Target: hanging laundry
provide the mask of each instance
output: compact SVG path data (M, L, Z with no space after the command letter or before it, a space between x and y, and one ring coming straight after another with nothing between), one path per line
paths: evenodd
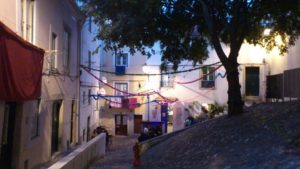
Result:
M122 108L122 99L120 98L110 98L110 106L113 107L118 108Z

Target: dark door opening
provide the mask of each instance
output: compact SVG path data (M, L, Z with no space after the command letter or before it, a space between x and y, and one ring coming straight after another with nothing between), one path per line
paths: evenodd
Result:
M74 134L75 130L74 132L75 126L74 128L75 116L75 112L76 114L75 109L75 102L76 101L72 100L71 107L71 114L70 129L70 143L72 144L74 140L73 138Z
M51 154L52 154L58 151L59 149L59 117L60 113L61 101L54 101L53 105L52 114L52 126L51 143Z
M88 116L87 121L87 141L91 140L90 139L90 116Z
M259 67L246 67L246 96L259 96Z
M123 115L119 114L120 115L115 115L115 131L116 135L127 135L127 115Z
M142 131L142 115L134 115L134 133L141 133Z
M12 162L12 158L14 134L15 125L16 111L17 104L15 103L10 102L5 104L4 118L3 122L3 126L1 126L2 132L1 146L0 155L0 166L6 169L10 169L11 167Z

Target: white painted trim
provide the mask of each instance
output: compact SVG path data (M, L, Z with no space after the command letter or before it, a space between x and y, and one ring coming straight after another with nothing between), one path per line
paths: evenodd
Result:
M128 91L127 91L129 94L130 90L130 82L128 81L113 81L113 87L115 88L116 87L115 84L118 83L127 83L127 85ZM113 88L114 92L113 95L116 95L116 92Z
M131 63L130 65L131 58L130 60L131 56L129 51L123 51L123 50L119 52L124 53L126 53L128 56L127 61L127 65L125 66L126 68L130 67ZM116 63L116 52L114 52L113 55L113 63L114 67L117 66Z

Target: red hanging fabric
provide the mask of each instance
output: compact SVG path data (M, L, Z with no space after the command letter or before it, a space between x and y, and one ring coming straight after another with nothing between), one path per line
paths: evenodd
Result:
M1 22L0 23L0 100L9 101L23 101L36 99L41 96L41 85L43 62L44 50L37 47L24 40L16 34Z

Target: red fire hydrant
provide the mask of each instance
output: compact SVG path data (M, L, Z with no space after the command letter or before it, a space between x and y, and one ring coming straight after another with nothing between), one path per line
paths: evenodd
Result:
M140 158L140 148L138 143L137 141L133 147L134 156L133 165L135 167L139 167L141 163Z

